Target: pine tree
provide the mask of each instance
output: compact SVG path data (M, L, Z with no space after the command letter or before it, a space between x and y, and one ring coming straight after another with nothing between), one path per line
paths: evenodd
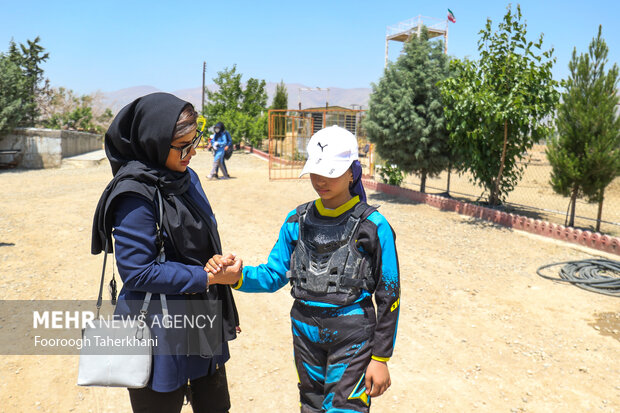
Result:
M272 102L271 109L288 109L288 96L287 89L285 84L282 79L281 82L276 85L276 89L274 97Z
M0 136L11 131L15 127L22 123L25 116L25 103L28 97L27 91L28 87L27 81L19 65L4 55L0 53Z
M447 57L443 52L443 43L435 41L429 41L427 28L423 28L419 37L415 36L405 43L404 52L395 63L388 66L378 84L373 84L368 111L364 123L369 139L374 143L380 156L390 164L394 164L402 171L415 173L421 176L421 192L425 191L426 178L436 176L448 167L450 159L450 151L438 82L445 79L448 75Z
M9 51L5 54L0 52L0 134L5 134L17 126L34 126L39 116L37 101L47 85L43 78L43 71L40 66L48 57L47 53L43 54L44 48L38 44L40 40L38 36L34 41L28 40L26 45L22 44L18 46L13 40L9 44Z
M47 85L44 80L43 75L43 69L39 66L49 58L49 53L42 53L46 50L39 44L40 39L38 36L32 41L27 39L27 45L21 44L17 46L14 41L10 41L8 57L21 68L26 81L24 92L23 110L25 114L24 119L24 123L29 126L35 126L39 116L39 112L37 103L37 99Z
M599 26L598 35L590 43L588 53L577 56L576 47L569 63L570 76L562 83L565 88L557 115L556 122L558 136L551 141L547 150L547 156L552 167L551 184L554 190L564 196L570 196L570 211L568 225L574 226L576 203L577 198L584 197L590 202L599 202L599 215L597 225L597 231L600 227L600 221L605 188L616 177L620 175L620 120L617 110L618 100L617 89L619 70L616 64L606 73L605 66L607 62L608 48L602 36L602 27Z

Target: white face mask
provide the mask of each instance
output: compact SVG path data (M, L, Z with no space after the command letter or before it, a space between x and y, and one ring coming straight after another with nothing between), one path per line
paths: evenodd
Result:
M216 128L214 129L215 133L219 133L220 129L221 128Z

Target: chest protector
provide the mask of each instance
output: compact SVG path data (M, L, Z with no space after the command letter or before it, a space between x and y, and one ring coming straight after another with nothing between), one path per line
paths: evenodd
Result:
M355 301L360 295L363 289L373 293L376 286L369 257L358 250L355 237L360 224L364 220L377 209L363 202L356 204L348 217L340 222L321 222L308 213L313 204L311 201L296 208L299 219L299 232L298 241L291 257L290 271L286 274L292 286L291 295L297 299L323 302L339 305L346 305Z

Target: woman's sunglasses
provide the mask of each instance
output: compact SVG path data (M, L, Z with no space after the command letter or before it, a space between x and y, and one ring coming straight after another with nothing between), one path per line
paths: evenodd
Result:
M188 144L181 147L177 147L170 144L170 148L180 151L181 153L180 159L182 160L187 157L187 156L191 151L191 150L196 148L199 144L201 140L203 133L202 131L197 131L196 135L192 141Z

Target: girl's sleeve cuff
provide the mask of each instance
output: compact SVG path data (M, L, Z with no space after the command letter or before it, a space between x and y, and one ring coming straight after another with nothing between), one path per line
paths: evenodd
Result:
M231 288L237 290L242 286L243 282L243 272L242 275L238 282L232 285Z
M382 362L387 362L391 359L388 357L381 357L373 355L372 356L371 358L374 360Z

